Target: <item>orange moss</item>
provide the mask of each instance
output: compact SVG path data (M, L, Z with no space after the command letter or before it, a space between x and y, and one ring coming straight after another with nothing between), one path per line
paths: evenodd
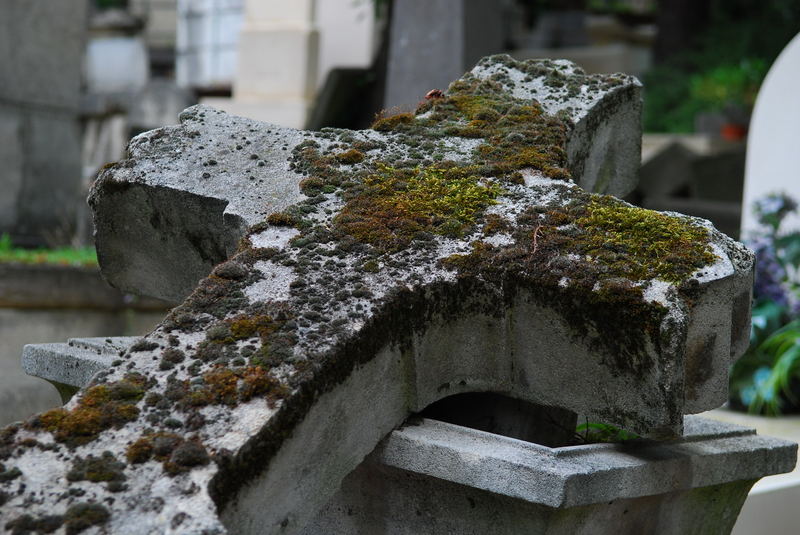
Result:
M377 131L384 132L392 131L403 125L407 125L412 123L414 116L412 113L401 113L390 116L379 118L372 124L371 128Z
M218 367L202 375L205 383L205 389L209 396L212 404L223 404L231 406L236 406L238 399L237 386L239 378L233 370L223 367Z
M261 367L250 367L245 369L242 375L242 383L239 392L240 401L246 401L258 396L265 396L270 406L277 400L282 399L288 396L289 392L288 388L282 384Z
M358 163L364 160L365 156L362 152L356 149L351 149L341 153L335 155L336 160L340 163L347 164L353 164Z
M152 457L153 449L152 439L148 437L143 437L134 442L133 444L129 445L126 451L126 457L129 463L135 464L139 463L143 463L147 461Z
M42 428L52 433L55 439L72 447L90 442L101 432L112 427L117 427L138 417L139 411L135 404L144 396L145 379L139 375L129 374L123 380L105 385L97 385L86 390L80 398L76 407L70 410L61 408L50 410L28 422L29 428Z
M297 222L297 218L291 215L284 212L276 212L271 214L267 217L267 221L270 225L279 226L294 226Z
M256 315L254 316L240 315L226 321L230 328L231 334L234 340L239 340L249 338L257 334L261 339L265 343L267 336L276 331L279 325L273 318L267 315Z

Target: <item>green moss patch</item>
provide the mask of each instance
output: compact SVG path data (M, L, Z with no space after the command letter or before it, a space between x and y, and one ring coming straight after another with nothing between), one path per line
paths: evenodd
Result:
M631 370L640 373L653 364L648 358L647 342L660 345L661 325L666 310L662 304L645 301L640 281L659 279L676 284L687 281L697 269L714 262L716 258L709 247L709 230L684 219L634 207L612 197L590 194L577 190L569 193L573 201L565 206L545 207L534 206L518 215L511 234L514 243L504 247L496 247L483 241L473 241L471 253L453 255L439 261L443 267L457 271L460 277L474 277L511 284L525 283L542 305L558 310L577 331L593 339L589 342L609 358L608 365L614 370Z
M714 262L716 258L708 244L709 234L707 229L678 218L653 211L627 205L612 197L604 196L594 196L584 207L585 213L575 220L575 224L585 232L575 240L575 250L609 267L613 274L634 280L645 280L655 278L674 283L681 283L699 268Z
M171 476L186 472L195 467L208 464L210 457L206 449L199 440L192 438L188 439L180 435L166 432L148 433L127 447L126 456L129 462L135 464L143 463L153 459L162 463L162 467L167 474Z
M66 476L69 481L81 481L85 480L98 483L106 481L108 490L112 492L118 492L125 489L124 481L127 479L123 472L126 463L118 461L110 451L104 451L99 457L91 455L85 458L76 457L71 468Z
M501 191L497 184L483 181L474 168L454 166L449 168L432 166L412 169L397 169L384 165L379 165L377 172L367 177L362 185L334 219L335 228L361 241L372 245L383 251L401 250L417 235L426 232L458 237L475 222L476 216L489 205L494 204Z
M68 508L64 516L65 530L67 535L74 535L83 531L93 526L104 524L109 520L111 515L108 509L103 505L96 503L79 503Z

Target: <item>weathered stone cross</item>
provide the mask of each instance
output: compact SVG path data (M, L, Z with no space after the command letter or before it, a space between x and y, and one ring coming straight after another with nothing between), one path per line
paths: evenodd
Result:
M184 111L180 125L142 134L130 143L129 158L104 170L91 192L99 257L107 279L122 289L183 302L150 334L135 344L67 405L5 429L0 436L0 506L8 530L65 526L69 534L96 525L115 533L181 532L220 533L234 525L242 533L297 533L377 443L410 415L445 397L464 392L497 392L660 438L681 433L684 415L717 407L726 400L728 365L746 349L753 259L748 251L701 220L638 209L604 193L623 195L633 187L639 159L639 83L627 76L588 76L566 61L515 61L499 55L484 60L444 92L431 92L415 112L379 118L372 130L304 132L262 124L199 106Z

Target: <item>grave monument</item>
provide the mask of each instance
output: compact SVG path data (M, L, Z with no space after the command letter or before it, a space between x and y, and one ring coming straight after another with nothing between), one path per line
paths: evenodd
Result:
M700 219L639 209L615 198L633 188L639 153L640 84L626 75L588 76L568 61L516 61L492 55L449 86L428 93L414 112L380 118L370 130L306 132L259 123L200 106L185 110L180 125L144 133L131 141L128 158L104 170L91 191L98 253L106 278L117 287L180 302L151 334L137 341L87 340L72 342L71 368L104 368L92 377L57 366L65 348L29 346L23 359L29 372L82 389L68 404L0 432L0 509L6 530L16 533L62 531L69 533L520 533L727 533L752 482L765 475L792 469L796 445L690 416L726 401L728 365L747 347L753 258L750 252ZM573 444L577 419L619 427L642 438L623 444Z

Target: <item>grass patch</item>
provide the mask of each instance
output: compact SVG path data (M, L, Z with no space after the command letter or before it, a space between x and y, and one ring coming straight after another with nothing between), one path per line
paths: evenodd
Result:
M91 247L72 248L67 247L52 249L27 249L14 246L8 234L1 234L0 239L0 263L45 264L51 265L98 266L95 248Z

